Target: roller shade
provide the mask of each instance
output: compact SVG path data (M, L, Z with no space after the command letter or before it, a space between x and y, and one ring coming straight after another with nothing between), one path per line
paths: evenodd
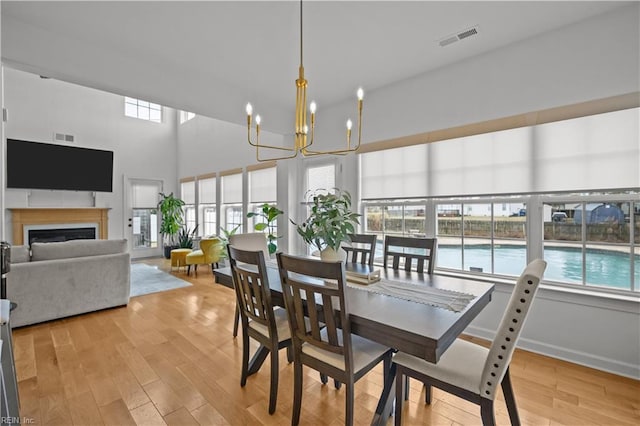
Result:
M242 173L233 174L222 176L222 193L223 197L222 202L226 204L235 204L242 203Z
M202 204L216 204L216 178L214 177L212 178L200 179L198 181L199 203Z
M195 181L181 182L181 198L187 205L191 205L195 204Z
M640 187L640 129L640 108L628 109L567 120L482 134L430 143L371 152L360 154L361 199L389 199L480 195L627 188Z
M157 182L150 182L139 181L131 183L132 197L132 208L156 208L159 200L159 186Z
M270 167L272 168L261 169L248 172L249 186L250 190L249 199L249 203L256 203L275 202L277 199L277 188L276 167Z

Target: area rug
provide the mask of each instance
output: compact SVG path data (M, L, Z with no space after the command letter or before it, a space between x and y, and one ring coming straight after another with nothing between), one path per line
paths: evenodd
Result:
M131 266L131 276L130 297L165 291L190 286L189 282L182 280L155 267L142 263L133 263Z

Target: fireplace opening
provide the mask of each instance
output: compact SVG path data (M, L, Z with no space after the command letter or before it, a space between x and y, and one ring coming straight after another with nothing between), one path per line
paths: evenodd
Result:
M80 227L78 228L66 228L44 229L34 229L28 230L28 244L30 245L34 242L60 242L78 239L96 239L96 227Z

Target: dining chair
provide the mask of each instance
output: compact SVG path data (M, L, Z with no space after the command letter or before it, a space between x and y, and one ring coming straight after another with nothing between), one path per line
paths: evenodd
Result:
M507 408L512 426L520 424L509 372L509 365L530 308L547 264L543 259L537 259L528 264L518 279L490 348L485 347L457 338L443 354L439 361L435 364L399 351L394 357L394 364L396 368L396 392L395 425L401 425L404 387L403 383L405 376L419 379L427 385L427 403L431 403L431 386L436 387L480 406L482 423L486 426L495 425L494 404L498 384L502 387Z
M392 349L351 333L348 306L345 296L345 271L343 262L329 262L292 256L278 253L277 257L286 309L291 330L294 365L294 395L292 425L297 425L300 419L303 384L303 364L346 385L346 399L345 424L352 425L354 418L354 383L382 361L384 362L385 382L391 363Z
M349 260L349 254L351 254L351 262L365 264L373 268L377 239L377 235L357 234L348 234L351 243L357 244L357 246L345 245L341 247L347 252L347 260Z
M271 299L271 293L264 258L264 254L261 250L255 251L240 250L228 244L228 252L242 325L243 335L241 386L245 387L249 371L249 355L250 349L249 338L253 338L269 351L271 363L271 369L269 407L269 414L275 413L278 387L278 375L279 371L278 350L287 347L288 358L291 362L291 336L285 310L279 307L274 310Z
M412 269L413 260L416 259L416 271L431 274L434 272L437 243L437 238L421 238L392 236L386 235L384 245L384 257L383 261L384 269L388 267L389 256L393 259L391 265L392 269L400 269L400 260L404 261L404 269L408 271Z
M212 269L217 266L224 249L221 238L216 237L212 237L208 238L202 238L199 243L199 250L194 250L186 255L185 260L187 267L187 275L190 274L191 267L193 264L196 277L197 275L197 268L199 264L210 264Z
M264 254L264 258L269 260L270 256L267 244L266 234L257 232L258 233L250 233L236 234L229 236L229 244L241 250L254 251L261 250ZM234 318L233 337L237 337L240 318L239 308L236 307Z

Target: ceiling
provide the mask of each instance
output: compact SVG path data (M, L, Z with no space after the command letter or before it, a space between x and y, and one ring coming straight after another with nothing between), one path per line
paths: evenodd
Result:
M245 123L244 106L250 100L265 119L263 128L281 133L289 133L292 125L299 57L299 3L295 1L163 1L89 2L75 1L6 1L2 0L2 59L8 65L47 76L121 94L140 98L236 123ZM309 84L308 97L317 101L319 113L328 106L355 98L355 90L361 85L367 94L379 88L597 15L629 3L605 1L494 1L309 1L304 3L304 66ZM477 25L478 34L444 47L438 41Z

